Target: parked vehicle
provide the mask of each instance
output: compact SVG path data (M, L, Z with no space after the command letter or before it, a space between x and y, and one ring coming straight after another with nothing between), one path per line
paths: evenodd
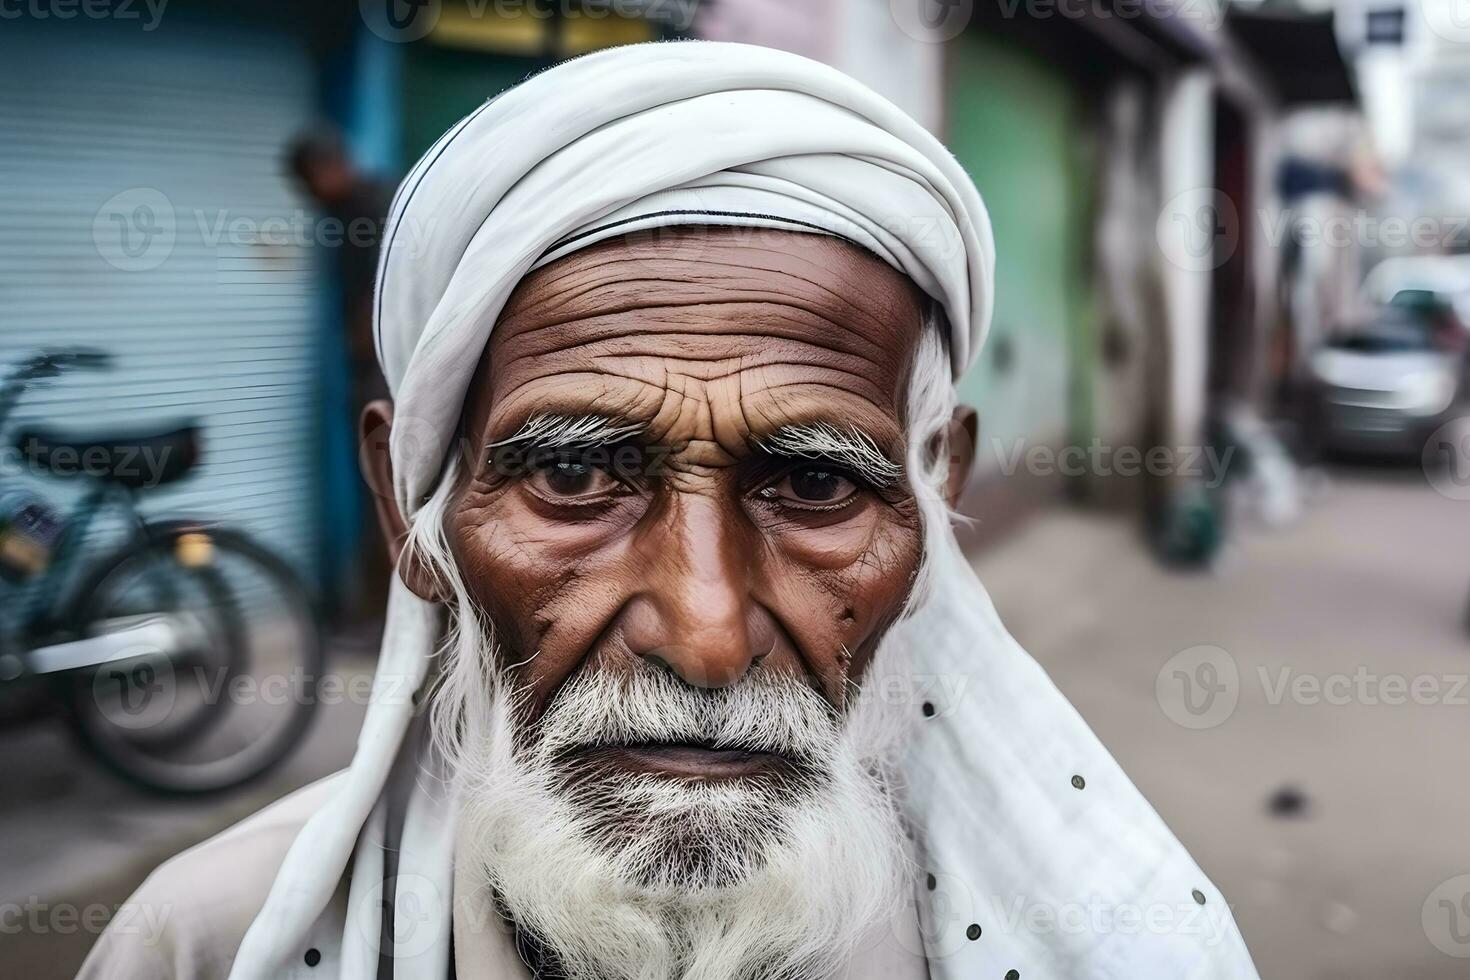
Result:
M27 489L18 474L0 474L0 657L0 722L17 721L59 708L94 756L127 778L162 792L199 793L231 787L269 770L296 745L312 714L322 662L321 643L307 590L286 564L239 531L196 520L143 518L137 507L138 496L186 477L200 455L200 431L189 425L143 434L62 435L41 429L19 432L10 443L25 469L51 477L83 480L88 487L79 504L66 516ZM71 368L104 368L111 359L102 351L74 348L41 352L16 366L0 386L0 431L24 390ZM122 516L130 530L126 542L101 554L88 532L103 511Z
M1404 301L1380 307L1366 319L1336 332L1311 358L1312 394L1311 431L1318 446L1329 451L1419 457L1430 435L1463 407L1466 391L1465 333L1452 313L1416 293Z

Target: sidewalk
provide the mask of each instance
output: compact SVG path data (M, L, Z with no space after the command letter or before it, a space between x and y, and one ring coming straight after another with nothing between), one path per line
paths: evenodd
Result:
M1430 940L1470 957L1470 932L1450 932L1449 907L1426 901L1442 882L1470 871L1470 781L1464 777L1470 740L1470 641L1460 627L1470 581L1470 506L1434 494L1417 472L1336 471L1329 490L1294 528L1246 533L1215 574L1168 573L1149 560L1129 523L1062 512L1043 516L979 559L977 566L1009 628L1049 672L1232 903L1264 980L1461 980L1470 974L1470 960L1450 957ZM1202 644L1220 648L1237 669L1235 710L1196 729L1174 723L1169 715L1197 724L1172 697L1158 677L1171 657ZM1297 817L1272 816L1267 801L1281 787L1296 787L1308 801ZM1405 696L1392 678L1421 683L1420 697Z

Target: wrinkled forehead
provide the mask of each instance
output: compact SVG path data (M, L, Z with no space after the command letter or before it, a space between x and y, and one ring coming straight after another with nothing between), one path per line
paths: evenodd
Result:
M770 422L849 420L898 440L906 383L923 323L923 295L905 275L861 248L833 236L761 228L691 227L604 241L532 272L516 287L491 336L466 402L465 426L474 436L494 437L499 429L515 429L537 412L610 415L646 423L669 411L670 388L677 388L686 411L727 411L770 416ZM760 417L740 420L759 429Z

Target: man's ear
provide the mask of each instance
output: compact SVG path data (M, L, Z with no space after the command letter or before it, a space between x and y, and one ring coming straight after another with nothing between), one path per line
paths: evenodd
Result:
M393 421L393 404L387 399L377 399L364 406L360 421L359 463L361 472L369 488L390 562L404 583L418 596L429 601L444 601L444 596L436 576L417 559L400 562L407 533L407 524L398 507L394 490L392 464L389 447Z
M946 437L949 453L949 464L945 489L945 498L950 508L956 508L971 475L975 460L978 438L978 414L971 406L961 404L956 407L947 428Z

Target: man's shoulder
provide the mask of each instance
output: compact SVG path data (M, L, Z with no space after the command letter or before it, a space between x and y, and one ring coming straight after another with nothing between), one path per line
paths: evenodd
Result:
M303 787L226 830L161 864L121 908L82 966L77 980L213 980L226 978L244 934L263 905L286 853L307 819L327 800L341 773Z

